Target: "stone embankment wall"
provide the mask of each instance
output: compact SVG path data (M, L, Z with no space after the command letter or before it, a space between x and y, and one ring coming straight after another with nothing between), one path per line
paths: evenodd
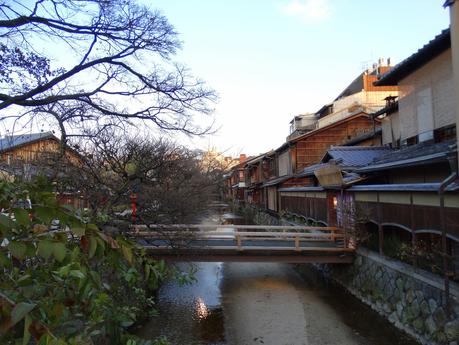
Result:
M446 300L444 290L444 282L442 278L398 261L387 259L376 253L363 249L359 249L356 259L352 265L328 265L323 267L324 273L344 287L351 293L372 307L376 311L384 316L397 327L412 335L424 344L438 344L459 345L459 285L450 282L449 315L446 306Z
M418 339L421 343L432 345L459 345L459 285L455 283L450 283L449 311L446 307L446 300L444 288L444 281L441 277L395 260L388 259L366 249L359 249L353 265L316 265L325 275L336 282L385 317L398 328ZM267 224L271 225L284 224L294 224L290 221L277 218L251 207L244 207L237 204L238 210L257 224Z

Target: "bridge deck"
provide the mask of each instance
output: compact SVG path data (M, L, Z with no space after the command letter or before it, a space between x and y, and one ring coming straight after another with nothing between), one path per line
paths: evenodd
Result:
M341 229L333 227L272 226L241 225L152 225L150 226L137 226L133 229L132 236L138 239L139 243L144 246L149 254L156 257L169 260L214 261L256 261L289 262L295 263L306 262L329 263L352 263L354 249L349 247L345 234Z

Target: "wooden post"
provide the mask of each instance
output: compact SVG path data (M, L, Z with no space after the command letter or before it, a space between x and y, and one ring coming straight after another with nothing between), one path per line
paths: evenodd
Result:
M237 243L238 251L242 251L242 242L240 234L238 234L240 233L236 234L236 239Z
M412 246L414 250L416 246L416 242L415 223L414 208L413 197L413 193L410 193L410 225L412 233L412 239L411 237L412 242ZM414 267L417 267L418 261L415 255L413 258L413 263L412 263Z
M379 193L377 193L377 204L378 224L378 235L379 241L378 239L379 245L379 253L382 257L384 254L383 245L384 237L383 228L381 223L382 213L380 199Z
M448 316L450 315L450 304L449 281L449 268L447 255L447 239L446 218L444 202L444 191L441 187L440 192L440 218L442 230L442 236L443 268L444 277L445 299L445 309Z
M295 251L299 251L301 250L300 245L300 241L299 237L295 237Z

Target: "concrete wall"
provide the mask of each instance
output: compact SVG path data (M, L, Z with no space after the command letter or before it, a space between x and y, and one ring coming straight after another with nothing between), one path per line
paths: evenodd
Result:
M451 54L451 49L448 49L428 63L399 82L400 92L399 106L401 139L403 140L419 134L426 133L435 129L456 123L456 117L455 100Z
M392 143L396 144L397 140L401 140L400 125L400 119L398 111L384 118L383 118L381 123L382 131L382 144L385 145Z
M333 105L334 112L318 120L317 128L321 128L341 120L355 114L357 109L364 109L371 113L384 107L386 104L385 98L389 96L398 96L398 91L362 91L340 99L334 102Z

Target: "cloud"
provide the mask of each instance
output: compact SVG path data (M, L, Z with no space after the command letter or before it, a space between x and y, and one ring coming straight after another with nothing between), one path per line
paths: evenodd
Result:
M330 17L331 13L331 7L328 0L291 0L283 9L284 13L291 16L298 17L302 20L306 22L318 22L326 20Z

